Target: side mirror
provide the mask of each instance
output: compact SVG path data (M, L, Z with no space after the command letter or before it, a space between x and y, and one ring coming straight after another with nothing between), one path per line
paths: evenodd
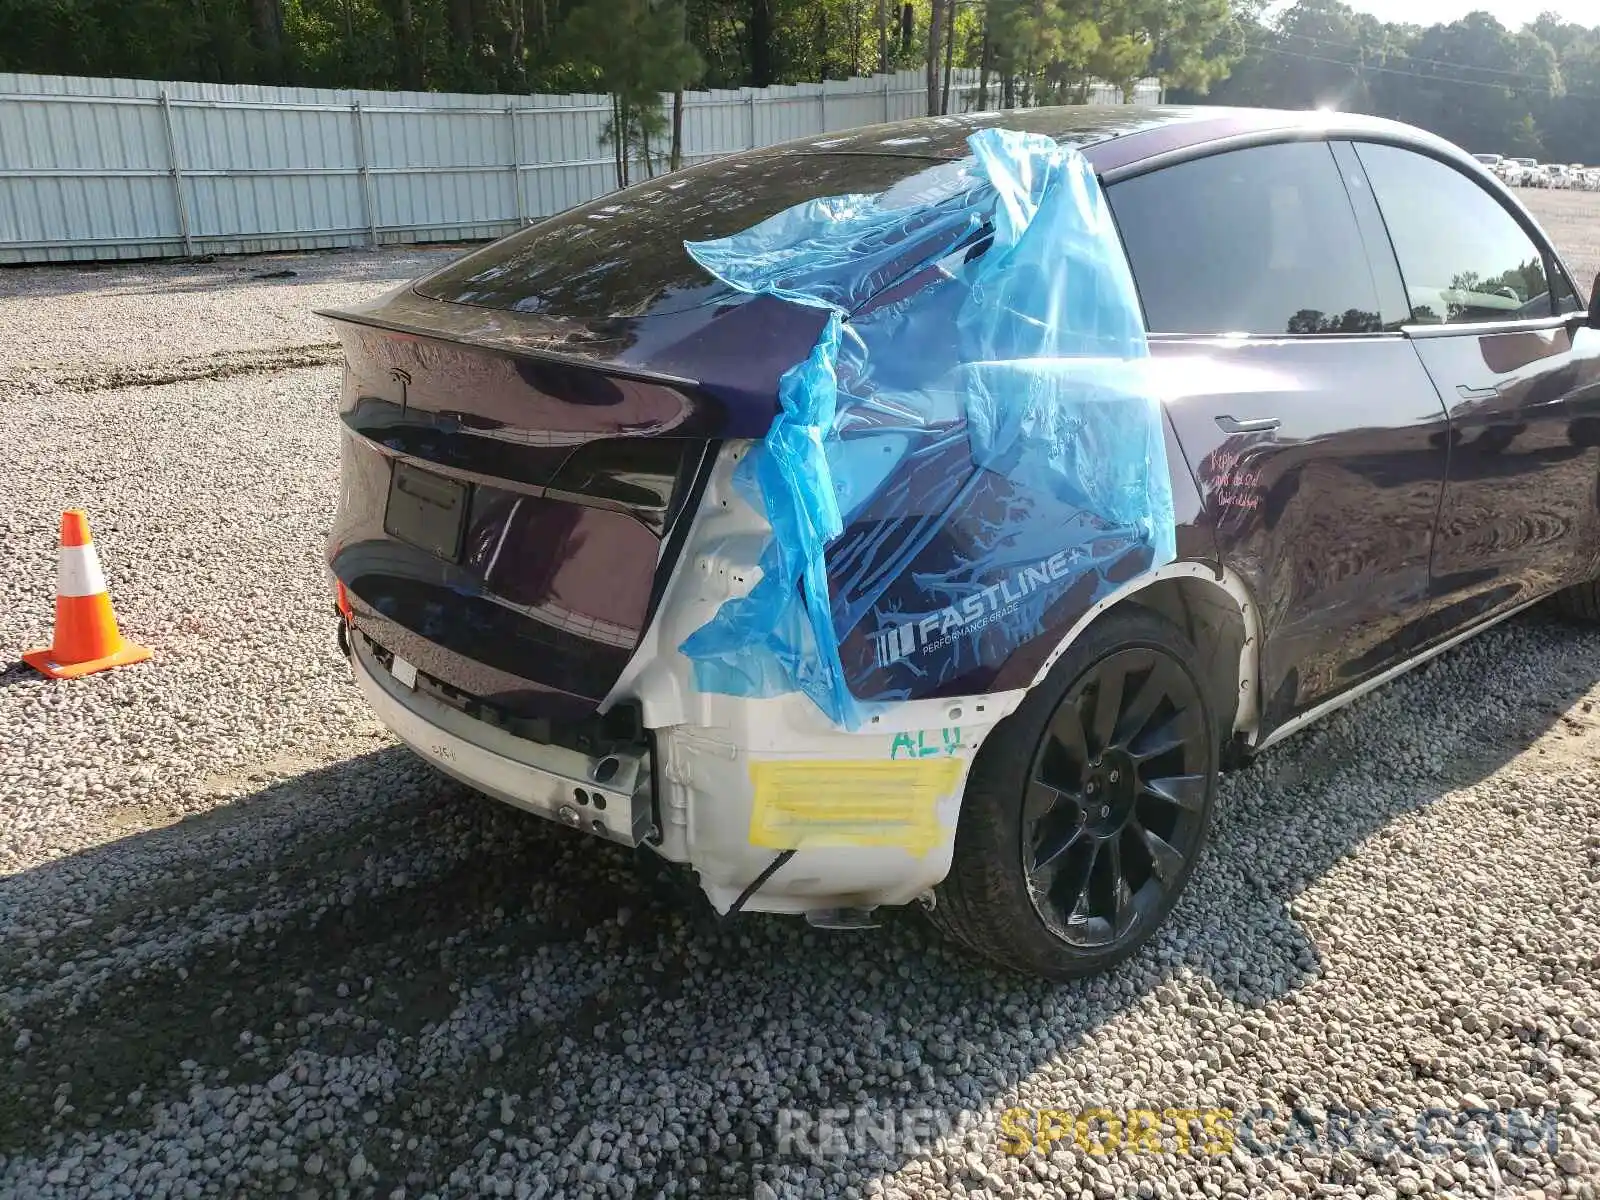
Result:
M1589 328L1600 330L1600 274L1597 275L1591 290L1591 296L1587 316L1587 324Z

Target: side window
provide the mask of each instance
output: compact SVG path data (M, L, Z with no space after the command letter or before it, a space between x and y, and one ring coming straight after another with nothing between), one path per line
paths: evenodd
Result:
M1108 193L1152 333L1279 335L1375 332L1382 328L1376 290L1354 214L1330 148L1323 142L1299 142L1242 149L1175 165L1111 186Z
M1387 225L1406 288L1415 324L1462 324L1537 318L1554 313L1543 253L1511 213L1474 179L1444 163L1407 149L1363 142L1356 147Z
M1578 296L1562 270L1558 267L1553 276L1552 296L1554 300L1557 315L1563 315L1586 311L1589 305Z

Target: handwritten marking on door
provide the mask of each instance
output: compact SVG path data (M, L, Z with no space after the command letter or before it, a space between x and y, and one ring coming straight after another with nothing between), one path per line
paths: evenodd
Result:
M1210 488L1210 499L1218 508L1236 511L1254 511L1260 508L1263 500L1258 468L1243 460L1240 453L1219 450L1208 456L1205 466Z

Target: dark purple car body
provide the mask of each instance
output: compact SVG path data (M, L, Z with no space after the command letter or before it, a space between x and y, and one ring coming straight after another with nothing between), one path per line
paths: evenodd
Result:
M1220 624L1199 673L1217 680L1217 733L1260 746L1490 621L1600 574L1600 333L1554 248L1509 192L1464 152L1404 125L1342 114L1131 107L1046 109L904 122L753 151L665 177L554 217L372 304L332 314L345 347L343 494L329 552L353 629L418 669L441 698L532 736L560 741L594 722L656 615L721 445L764 435L777 411L777 379L815 343L823 313L718 286L682 251L683 240L727 236L806 198L886 190L966 154L967 135L986 124L1044 133L1082 150L1102 182L1134 273L1165 405L1179 563L1229 579L1241 619ZM902 679L872 657L871 629L848 630L840 651L862 699L976 696L1031 688L1105 597L1152 565L1139 553L1057 599L1039 636L952 675ZM874 533L869 510L829 549L830 563L847 558ZM441 522L427 491L442 476L471 488ZM870 306L920 283L890 272ZM973 505L1005 502L978 489Z
M1353 140L1396 141L1396 126L1353 118L1240 110L1058 109L909 122L757 152L687 172L633 201L613 196L478 253L376 305L336 314L348 354L346 425L355 433L332 559L361 616L453 685L532 715L581 715L606 695L649 617L659 580L658 545L689 498L708 441L762 436L776 411L776 381L814 342L822 315L713 286L681 250L682 240L731 233L805 197L886 187L937 158L962 156L970 129L990 123L1048 133L1080 147L1103 178L1120 221L1119 181L1223 151L1294 142L1355 173ZM1262 339L1263 330L1150 331L1156 356L1193 362L1194 389L1168 406L1174 436L1195 478L1178 478L1180 558L1236 563L1257 598L1266 635L1263 732L1476 622L1593 574L1600 551L1600 336L1577 348L1565 318L1581 306L1559 258L1512 198L1466 156L1430 139L1401 137L1399 145L1462 173L1521 225L1567 303L1502 323L1413 325L1401 276L1370 190L1350 197L1361 244L1326 249L1366 254L1377 311L1365 327ZM382 539L390 457L400 455L515 486L500 493L482 487L467 524L463 562L435 585L360 569L344 550ZM429 621L440 603L458 610L476 588L518 604L551 602L616 636L533 638L511 609L486 602L479 620ZM951 695L1025 684L1054 642L1048 634L1004 664L943 687ZM621 263L594 253L594 208L617 209L603 221ZM1277 422L1268 445L1247 430L1259 421ZM1135 278L1145 290L1145 263L1134 253ZM1056 613L1063 630L1082 612Z

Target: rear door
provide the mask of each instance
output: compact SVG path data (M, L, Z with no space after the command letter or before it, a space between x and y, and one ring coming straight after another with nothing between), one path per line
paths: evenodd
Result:
M1387 226L1407 294L1409 313L1406 331L1451 417L1448 477L1432 557L1432 606L1426 638L1435 640L1595 573L1600 536L1600 419L1600 334L1573 318L1583 307L1569 277L1536 228L1493 187L1465 167L1406 147L1364 142L1354 146Z
M1262 692L1269 729L1400 661L1415 644L1429 601L1429 557L1447 455L1446 416L1424 369L1401 331L1405 298L1393 268L1374 274L1387 255L1370 195L1358 194L1366 209L1353 206L1340 163L1324 141L1249 147L1188 161L1112 184L1108 191L1145 308L1153 355L1175 428L1200 485L1224 561L1245 580L1259 602L1264 634Z

